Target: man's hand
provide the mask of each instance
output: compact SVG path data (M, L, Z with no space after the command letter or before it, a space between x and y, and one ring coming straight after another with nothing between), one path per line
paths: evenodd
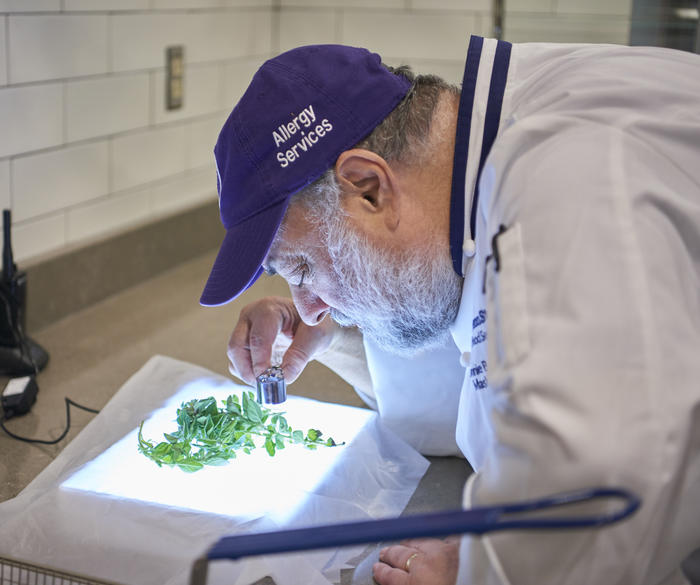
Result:
M328 317L313 327L305 324L301 319L291 299L279 297L267 297L244 307L229 341L227 354L230 361L229 372L251 385L255 385L257 376L271 366L273 347L288 346L281 363L286 382L291 383L296 379L309 361L329 347L337 326Z
M379 556L380 561L374 564L373 569L374 580L381 585L454 585L457 579L459 550L459 537L451 537L445 540L433 539L416 539L404 541L400 544L383 548Z

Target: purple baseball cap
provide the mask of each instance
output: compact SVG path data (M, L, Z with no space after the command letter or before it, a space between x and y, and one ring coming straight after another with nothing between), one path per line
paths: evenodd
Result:
M364 49L338 45L312 45L291 50L265 62L255 74L248 88L224 124L214 149L217 168L220 215L226 233L200 300L201 305L215 306L227 303L253 284L263 271L262 265L280 225L292 195L314 181L335 164L339 155L366 137L404 98L411 86L408 80L392 73L381 64L381 57Z

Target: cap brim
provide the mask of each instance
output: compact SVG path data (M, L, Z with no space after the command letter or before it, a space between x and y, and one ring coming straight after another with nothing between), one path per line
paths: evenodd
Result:
M285 199L260 213L238 224L227 231L201 296L200 303L205 306L217 306L227 303L235 298L254 283L263 271L261 265L267 254L287 208L288 200Z

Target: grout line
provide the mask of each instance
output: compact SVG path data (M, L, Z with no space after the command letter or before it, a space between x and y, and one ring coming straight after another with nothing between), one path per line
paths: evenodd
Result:
M193 175L210 169L209 165L198 167L165 177L157 179L134 186L105 194L86 200L73 203L60 208L33 215L16 222L18 226L24 226L41 221L57 217L63 213L84 208L88 208L97 203L101 203L122 197L127 197L134 194L186 180ZM216 193L215 179L212 179L211 193Z
M157 124L139 127L104 135L86 138L62 144L55 145L22 152L9 153L0 158L0 160L7 158L23 158L31 156L50 153L100 142L111 141L116 138L172 128L180 126L186 126L192 123L202 122L222 116L227 116L231 111L227 109L221 109L214 112L210 112L190 117L173 120Z
M16 89L67 82L97 80L112 77L128 76L132 75L147 74L153 71L164 69L163 67L143 67L143 68L123 70L121 71L108 71L97 73L42 79L12 84L2 87ZM194 62L188 63L187 66L194 68L204 67L230 63L244 62L253 59L267 59L271 55L267 52L263 52L244 55L239 55L228 58ZM8 82L9 80L9 54L8 56ZM6 43L10 44L7 38Z

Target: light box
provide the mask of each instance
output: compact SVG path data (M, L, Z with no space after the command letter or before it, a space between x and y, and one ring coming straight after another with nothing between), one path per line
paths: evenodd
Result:
M283 524L299 509L308 496L342 458L346 448L372 418L371 411L290 396L281 410L291 427L305 432L310 428L320 429L325 437L332 436L341 445L334 447L319 446L313 451L299 444L287 445L271 457L262 446L246 454L241 452L224 466L207 466L192 474L175 467L159 466L138 451L138 428L134 429L63 482L61 487L154 504L235 517L245 521L266 515ZM183 402L214 396L219 406L230 394L240 395L245 390L240 387L213 385L208 378L187 383L161 408L152 413L143 424L143 437L156 443L162 441L164 432L172 432L177 428L176 411Z
M308 450L300 445L289 445L272 457L261 447L220 467L211 467L189 474L177 468L161 468L138 451L137 428L144 419L143 437L160 442L163 432L176 429L176 410L185 401L214 395L219 400L248 389L196 365L155 355L124 384L104 408L16 498L0 503L0 555L129 585L186 585L191 563L223 535L400 515L429 464L419 453L383 426L373 411L290 396L285 406L289 426L304 431L315 427L345 446ZM259 557L239 563L222 563L210 576L209 585L245 585L270 574L278 585L336 583L339 569L354 555L350 548L299 554Z

